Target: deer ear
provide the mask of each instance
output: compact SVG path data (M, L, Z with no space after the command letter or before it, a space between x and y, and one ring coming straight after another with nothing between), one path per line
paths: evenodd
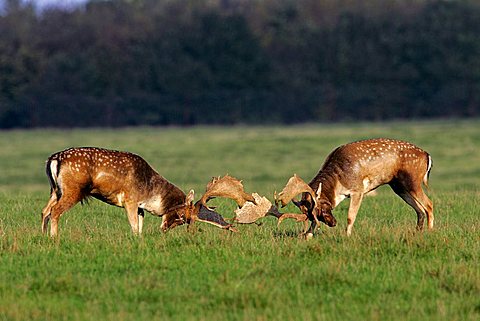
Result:
M320 199L322 187L322 183L320 183L318 188L316 192L316 196L318 202Z
M194 191L192 188L192 191L191 189L186 197L185 203L188 205L191 205L193 203L194 199Z

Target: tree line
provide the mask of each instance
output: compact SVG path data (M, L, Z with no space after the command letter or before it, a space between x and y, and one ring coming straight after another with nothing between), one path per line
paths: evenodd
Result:
M19 0L7 0L0 17L0 128L29 127L67 127L161 125L290 123L446 117L478 117L480 101L480 6L474 1L404 1L374 0L359 2L324 0L236 0L187 0L169 1L143 0L91 1L74 8L48 8L41 11Z

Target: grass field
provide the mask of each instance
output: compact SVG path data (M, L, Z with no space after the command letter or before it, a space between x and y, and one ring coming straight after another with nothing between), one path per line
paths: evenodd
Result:
M114 130L45 130L0 132L0 320L291 320L480 320L480 121L437 121L408 123L319 125L292 127L173 128L160 129L152 128ZM334 228L321 227L322 232L309 242L296 237L303 225L287 221L277 229L274 218L265 218L262 225L238 226L239 233L231 233L199 223L192 233L182 226L164 234L159 230L161 219L146 215L143 237L132 237L124 210L93 201L85 206L78 205L60 218L60 240L52 240L40 233L40 213L49 196L49 186L44 171L45 160L53 152L72 146L99 146L131 151L141 155L164 176L186 191L194 187L198 199L210 177L228 173L242 179L247 192L256 191L272 199L273 190L280 190L294 172L307 180L314 176L329 152L338 145L360 139L380 136L408 140L427 150L432 155L434 163L428 193L434 202L436 225L432 232L415 233L416 214L386 187L380 188L378 196L364 199L351 237L345 237L347 199L334 212L339 224ZM219 211L230 217L235 204L226 200L217 202Z

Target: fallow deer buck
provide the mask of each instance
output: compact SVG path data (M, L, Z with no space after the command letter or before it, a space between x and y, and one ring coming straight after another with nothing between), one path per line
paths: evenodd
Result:
M269 210L265 211L268 206L261 208L257 205L249 204L237 211L237 220L251 222L267 214L273 215L279 218L279 224L283 218L294 218L300 221L311 222L310 227L305 226L304 235L311 238L320 220L331 227L336 225L336 220L331 211L345 198L350 197L346 231L347 235L351 235L354 222L364 195L382 185L388 184L393 190L398 195L417 212L417 229L422 231L426 215L428 223L428 228L432 230L434 222L433 204L422 189L422 183L428 188L428 179L432 165L432 160L429 154L411 143L397 140L380 138L360 141L351 143L338 147L327 158L317 175L307 185L301 178L296 175L289 179L287 184L276 200L284 206L291 201L301 210L302 214L287 213L282 215L273 205ZM295 201L294 197L302 192L302 197L300 201Z
M46 171L51 187L51 197L42 212L42 231L46 234L49 220L51 220L50 235L54 238L58 233L58 222L61 215L76 204L91 196L109 204L125 208L131 228L134 234L142 234L144 210L158 216L163 216L161 227L163 231L185 223L190 224L197 220L213 224L219 227L234 231L233 227L224 220L222 216L207 207L205 202L216 196L234 199L241 206L247 201L255 202L252 196L244 192L243 186L239 180L227 175L221 178L214 178L208 185L205 193L200 200L193 204L194 190L190 191L188 195L159 174L141 157L133 153L90 147L72 148L53 154L49 157L46 164Z

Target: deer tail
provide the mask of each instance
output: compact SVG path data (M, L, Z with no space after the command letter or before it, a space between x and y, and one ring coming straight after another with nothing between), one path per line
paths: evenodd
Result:
M427 169L425 174L423 178L423 183L428 189L428 181L430 174L432 166L433 165L431 156L428 153L427 155L428 162L427 165Z

